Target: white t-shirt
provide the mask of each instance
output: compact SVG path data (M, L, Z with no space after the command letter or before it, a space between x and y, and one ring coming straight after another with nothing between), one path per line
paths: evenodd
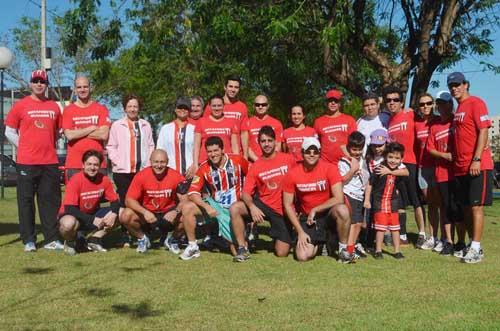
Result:
M367 146L369 145L370 141L370 136L372 132L378 129L385 129L380 120L379 116L377 114L377 116L372 119L371 119L366 116L361 117L357 121L357 130L362 133L365 137L365 146L363 155L367 154L366 153Z
M158 137L157 148L162 149L167 152L168 158L168 167L174 169L184 175L188 168L193 164L194 146L194 133L195 127L193 124L187 123L184 128L180 128L174 121L162 126Z
M356 200L363 201L364 197L365 188L368 183L369 178L369 174L366 162L362 157L359 162L360 164L360 168L357 174L354 175L349 182L343 185L343 193ZM343 176L351 169L351 162L350 158L342 157L338 163L338 167L340 175Z

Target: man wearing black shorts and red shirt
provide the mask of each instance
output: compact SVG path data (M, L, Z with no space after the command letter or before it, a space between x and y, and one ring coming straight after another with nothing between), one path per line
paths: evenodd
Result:
M454 168L460 199L465 208L467 221L472 222L472 240L469 248L465 250L462 261L466 263L477 263L482 261L483 253L480 244L484 226L484 213L483 206L488 206L492 204L492 175L493 163L491 150L488 144L488 129L491 125L486 104L482 99L470 95L469 90L470 85L461 72L455 72L447 76L447 83L451 94L458 101L458 107L455 113L453 123L454 131L455 153Z
M288 174L283 184L283 207L286 215L289 219L298 234L297 243L295 250L297 261L307 261L314 258L318 249L318 245L326 241L326 234L331 222L336 222L336 227L339 240L339 262L350 264L353 260L353 255L347 252L347 243L351 221L349 210L343 202L342 179L338 171L337 166L319 159L321 146L317 138L308 137L303 140L302 148L303 162L292 169ZM296 202L299 208L296 212Z
M270 235L274 242L275 255L279 257L286 257L291 249L293 231L289 222L283 215L282 198L282 184L287 174L295 164L293 156L276 151L276 134L272 127L266 125L259 130L258 139L261 151L261 157L250 166L249 171L246 177L241 198L242 200L235 203L230 207L232 230L238 245L237 255L232 259L236 262L246 261L250 257L245 237L245 218L250 218L252 222L257 224L267 220L271 223Z
M426 239L424 215L417 189L417 167L416 156L414 150L415 135L414 122L414 112L411 108L403 109L404 101L400 89L393 87L389 87L384 90L383 96L386 107L392 114L389 122L388 131L391 141L400 143L404 147L405 151L403 162L409 172L409 176L405 178L399 188L401 192L404 208L408 205L413 205L415 218L419 234L416 246L417 248L421 248ZM407 244L406 231L406 213L401 210L400 213L401 239L401 244Z
M93 150L89 150L83 154L82 158L83 170L72 177L66 187L63 203L60 210L59 228L61 235L66 239L64 249L66 254L73 255L78 252L84 252L89 249L96 252L105 252L101 239L115 226L119 208L119 198L113 187L111 180L106 176L99 172L99 168L103 160L103 156L99 151ZM103 199L109 202L111 206L106 208L101 208L100 203ZM87 232L93 232L87 245L85 237Z
M59 131L61 124L61 112L57 103L46 98L45 94L49 83L47 73L42 70L36 70L31 74L30 86L32 93L15 103L5 119L5 135L12 144L18 148L17 159L17 198L20 234L24 247L25 252L36 252L35 211L35 194L44 237L46 242L44 249L60 250L64 248L62 244L58 239L57 214L61 201L61 194L59 180L58 160L55 148L55 144L59 136Z
M157 226L164 236L176 226L180 217L180 207L178 203L185 199L179 190L181 188L180 184L184 181L184 177L177 171L167 166L168 162L168 158L166 152L160 149L157 149L152 152L150 159L151 163L151 167L147 167L136 174L128 190L125 201L126 207L122 213L120 220L122 224L126 227L130 234L138 238L138 243L137 252L144 253L152 246L146 232ZM165 241L165 244L170 251L176 254L181 253L176 243L169 247L169 242Z

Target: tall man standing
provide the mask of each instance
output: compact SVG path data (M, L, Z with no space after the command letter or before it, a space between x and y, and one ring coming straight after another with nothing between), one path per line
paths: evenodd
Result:
M103 153L104 147L104 143L108 138L111 123L108 109L99 103L91 99L91 87L88 78L84 76L80 76L75 79L74 84L75 93L77 97L76 101L64 109L62 127L65 135L68 140L68 146L66 162L66 176L68 181L75 173L80 171L82 166L81 161L83 155L86 151L91 149ZM104 159L100 169L106 168L106 163Z
M483 100L475 96L471 96L469 92L470 85L461 72L454 72L447 77L447 82L451 95L458 101L458 107L455 113L453 124L454 128L455 155L454 168L457 184L457 190L459 197L465 208L467 221L472 223L472 240L469 248L463 254L462 261L466 263L476 263L481 262L483 255L480 244L484 226L484 213L483 206L488 206L492 204L492 175L493 163L491 151L488 145L488 129L491 125L487 107Z
M48 86L48 77L46 72L42 70L36 70L31 75L30 86L32 93L14 104L5 121L6 129L6 136L10 142L18 148L17 161L17 196L20 231L21 238L24 244L24 251L29 252L36 251L35 214L35 194L37 198L37 202L42 229L46 244L43 248L63 250L64 246L58 239L57 214L61 199L59 179L58 160L55 148L55 144L58 138L61 119L60 107L54 102L46 98L45 94Z

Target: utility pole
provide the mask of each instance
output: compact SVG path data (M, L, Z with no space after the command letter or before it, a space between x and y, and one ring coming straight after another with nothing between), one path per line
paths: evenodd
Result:
M44 70L46 69L46 39L46 0L41 0L41 69Z

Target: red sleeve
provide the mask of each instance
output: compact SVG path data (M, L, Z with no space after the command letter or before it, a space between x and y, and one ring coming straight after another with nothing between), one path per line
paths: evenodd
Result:
M291 176L286 176L283 182L283 192L290 193L295 193L295 182L292 174Z
M241 125L241 129L242 133L244 131L248 131L249 129L249 119L248 117L244 119Z
M142 199L143 195L142 188L142 173L138 173L133 179L130 185L126 194L126 198L130 198L138 201Z
M65 130L68 129L72 129L73 127L72 115L71 108L69 105L68 107L66 107L62 115L62 121L61 128Z
M66 186L63 205L66 206L66 205L79 206L79 191L78 186L79 188L78 177L74 176L68 183Z
M12 106L12 107L8 114L5 120L5 125L15 129L19 129L20 119L20 112L19 101Z
M106 201L111 202L118 200L119 198L111 182L108 177L104 177L105 182L105 186L104 197L106 200Z
M204 171L203 170L203 166L198 169L198 170L193 178L190 186L188 192L188 194L193 193L195 192L200 193L205 183Z
M485 103L480 99L476 99L474 100L473 109L473 119L475 124L478 129L482 129L491 127L491 122L488 116L488 111Z
M254 170L252 170L256 167L250 166L249 171L248 169L248 174L246 175L243 187L243 192L247 194L251 195L254 193L256 186L256 174Z
M105 126L110 127L111 125L111 121L109 117L109 111L105 106L101 105L100 108L99 115L99 119L98 126Z
M348 133L350 134L355 131L357 130L357 124L354 118L350 116L349 115L350 119L350 120L348 124L348 131L349 129Z
M340 182L342 182L342 177L339 172L338 169L338 168L331 164L328 164L327 178L329 181L331 186L332 186Z
M237 122L237 120L234 120L232 125L231 132L233 134L239 134L240 132Z

